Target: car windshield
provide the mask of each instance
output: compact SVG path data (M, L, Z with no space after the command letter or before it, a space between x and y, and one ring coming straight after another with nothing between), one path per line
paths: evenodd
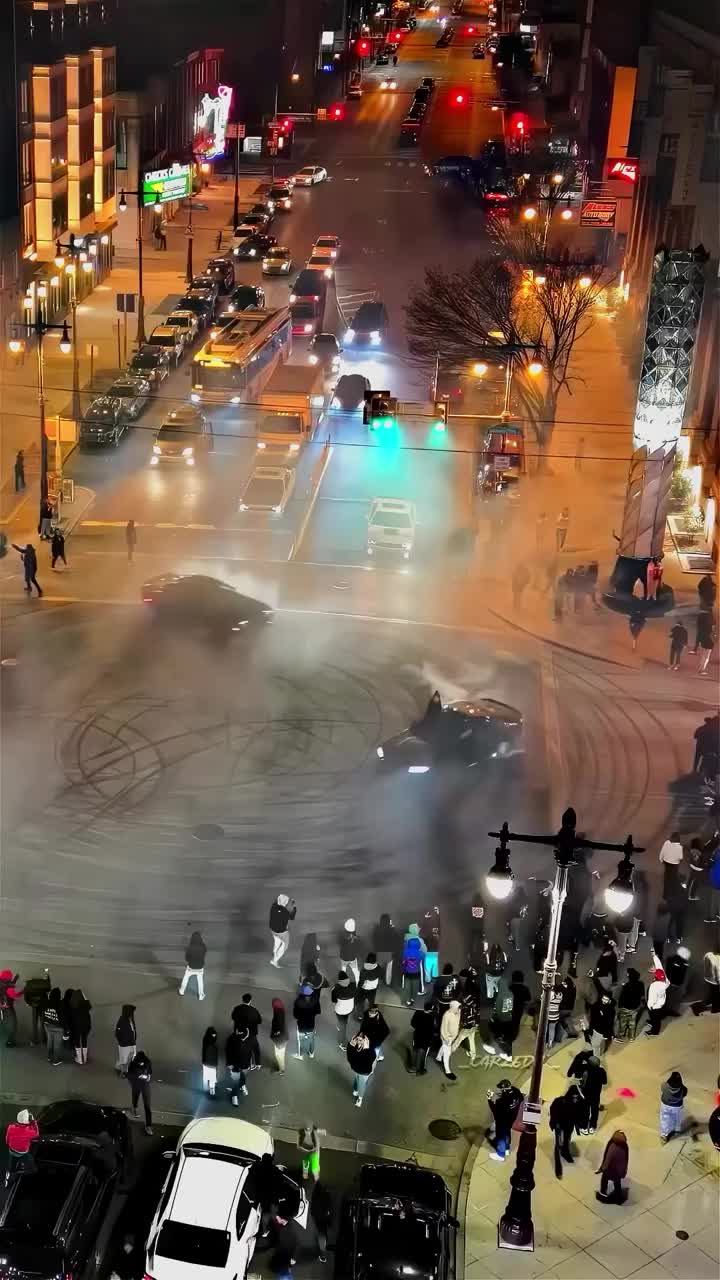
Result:
M375 512L372 517L372 523L376 525L380 525L391 528L407 528L411 527L411 520L407 512L387 511L380 510Z
M301 434L302 430L302 419L300 416L291 414L271 414L264 418L262 422L262 433L282 433Z
M181 327L185 328L189 326L189 321L188 317L178 316L171 316L173 315L167 317L166 322L167 325L173 327Z
M287 249L279 248L269 248L267 256L271 259L285 260L289 256L289 252Z
M175 346L175 335L171 333L167 334L158 334L156 333L151 335L150 342L155 345L166 346Z
M215 1267L220 1268L225 1266L228 1258L230 1245L230 1233L221 1230L166 1220L161 1229L155 1251L157 1255L196 1266Z
M334 336L330 335L323 335L316 337L313 343L313 350L325 349L334 353L337 352L337 342Z
M4 1213L3 1231L31 1236L36 1244L48 1237L70 1193L77 1171L66 1166L48 1164L43 1166L42 1171L25 1173L20 1179L9 1204Z
M142 388L131 382L122 382L120 381L113 384L111 390L113 395L120 397L134 397L141 393Z
M160 362L160 354L145 353L143 354L136 354L131 361L133 367L144 368L155 368Z
M199 428L188 425L186 426L163 426L159 429L157 439L159 444L168 441L181 441L189 436L199 434Z

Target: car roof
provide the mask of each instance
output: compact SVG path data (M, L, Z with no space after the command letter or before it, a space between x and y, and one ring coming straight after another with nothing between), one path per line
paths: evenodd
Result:
M384 303L377 301L368 301L361 303L355 315L355 323L360 319L369 323L374 319L379 319L384 318L386 311Z
M211 1116L213 1117L200 1117L190 1122L181 1135L179 1144L184 1145L189 1142L196 1144L208 1144L227 1147L259 1157L267 1153L272 1155L274 1148L273 1139L267 1131L250 1122L230 1117ZM201 575L188 575L202 581L211 581L221 586L228 585L215 579L209 579Z
M372 501L372 508L378 511L397 512L412 514L415 505L410 501L393 499L379 498L374 498Z
M432 1171L408 1164L390 1162L386 1164L369 1164L362 1167L360 1178L360 1196L397 1196L410 1199L427 1208L438 1210L445 1210L447 1206L447 1189L441 1176Z
M482 698L473 700L460 700L449 703L445 709L468 718L479 718L488 717L498 718L512 722L522 723L522 714L515 708L494 698Z
M228 1226L228 1219L239 1187L247 1176L248 1166L221 1157L213 1160L210 1154L189 1151L185 1156L181 1173L177 1181L169 1212L170 1219L191 1225L224 1231Z

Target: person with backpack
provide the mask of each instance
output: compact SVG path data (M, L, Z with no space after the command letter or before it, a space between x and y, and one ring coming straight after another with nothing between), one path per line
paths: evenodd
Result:
M9 1123L6 1128L5 1139L9 1157L6 1184L12 1174L29 1163L28 1159L32 1142L39 1137L39 1130L37 1122L30 1111L22 1108L17 1114L16 1120Z
M549 1125L554 1137L554 1165L556 1178L562 1178L562 1159L573 1164L574 1158L570 1149L570 1141L574 1131L577 1113L578 1090L576 1085L571 1085L565 1094L556 1097L550 1105L549 1118Z
M59 987L55 987L50 990L43 1012L43 1026L47 1047L47 1059L53 1066L62 1065L62 1047L64 1032L61 1013L61 993Z
M217 1077L219 1054L217 1030L212 1026L208 1026L203 1036L201 1054L203 1090L211 1098L216 1098Z
M11 969L2 969L0 973L0 1022L5 1033L7 1048L16 1047L17 1041L17 1015L14 1003L23 995L23 989L17 987L18 975L13 975Z
M594 1134L597 1127L602 1087L607 1084L607 1073L592 1050L586 1049L577 1054L568 1068L567 1077L578 1081L578 1087L582 1102L582 1109L578 1117L580 1124L578 1132L584 1135Z
M687 1088L679 1071L673 1071L662 1085L660 1096L659 1129L661 1141L666 1144L674 1134L682 1132L685 1125L685 1114L684 1101L687 1094Z
M31 1011L32 1022L31 1039L32 1046L44 1042L44 1030L43 1017L45 1005L51 988L51 982L48 968L44 968L42 976L31 977L26 981L24 991L24 999Z
M410 1024L413 1033L410 1057L410 1072L418 1075L426 1074L426 1063L429 1051L437 1040L437 1021L434 1008L434 1002L430 999L426 999L423 1010L417 1010L413 1013Z
M272 1007L272 1017L270 1035L278 1074L285 1074L286 1054L288 1039L285 1005L280 998L273 998L271 1003Z
M459 976L455 974L453 965L448 962L443 966L442 973L433 981L433 994L440 1019L449 1007L452 1000L459 1000L462 993L462 986Z
M262 1018L258 1010L252 1003L252 994L247 992L242 995L241 1003L233 1008L231 1018L235 1030L241 1030L246 1027L249 1031L252 1049L252 1062L249 1070L260 1069L260 1051L258 1037L259 1028L262 1023Z
M491 1002L495 999L500 981L508 962L506 953L500 944L494 942L489 950L487 961L486 976L487 999Z
M197 985L198 1001L205 1000L204 979L204 969L207 950L200 931L193 931L185 953L186 968L179 989L179 994L184 997L190 978L194 977Z
M413 923L409 927L404 939L401 960L402 984L406 993L405 1002L408 1007L412 1006L418 994L424 994L423 968L425 948L420 936L420 931L417 923Z
M138 1103L142 1097L145 1119L145 1132L147 1136L153 1136L152 1126L151 1095L152 1065L151 1061L144 1051L139 1050L128 1065L127 1076L131 1090L131 1102L133 1115L136 1119Z
M606 1145L600 1167L596 1172L601 1175L600 1188L596 1195L596 1199L602 1203L611 1203L622 1204L625 1198L622 1186L622 1180L627 1174L629 1159L628 1143L625 1133L620 1130L616 1130ZM608 1185L611 1181L613 1185L612 1195L608 1195Z
M117 1044L117 1058L115 1070L117 1075L126 1078L129 1064L136 1052L137 1036L134 1016L137 1007L130 1004L124 1004L115 1027L115 1037Z
M502 1079L498 1083L495 1091L490 1088L487 1092L488 1102L494 1122L493 1150L489 1153L491 1158L503 1162L511 1144L512 1128L524 1099L522 1094L508 1079Z
M495 1045L485 1044L483 1046L487 1052L498 1055L501 1060L507 1063L512 1061L512 1035L514 1004L514 996L504 977L501 977L496 993L490 1027L495 1039Z
M348 1020L355 1006L356 984L349 974L342 970L338 974L337 980L331 991L331 1001L335 1008L338 1037L338 1047L345 1052L347 1045L347 1028Z
M634 1039L637 1031L637 1026L645 1001L645 987L638 970L634 968L628 968L625 982L620 989L618 996L617 1019L617 1039Z
M360 972L357 993L356 1011L355 1015L357 1020L361 1021L365 1010L371 1008L375 1005L376 996L380 978L380 971L375 952L369 952Z

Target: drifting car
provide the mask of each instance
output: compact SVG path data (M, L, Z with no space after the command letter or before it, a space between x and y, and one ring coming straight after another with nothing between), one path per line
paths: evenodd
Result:
M164 574L146 581L141 588L141 599L148 607L154 621L182 635L197 633L218 641L227 641L234 635L248 635L261 629L273 620L273 610L262 602L244 595L230 585L204 575L188 575Z
M414 774L424 774L443 764L455 764L469 769L481 766L494 759L511 757L522 752L522 714L515 708L492 698L484 698L471 701L459 701L443 704L436 710L428 710L422 719L412 723L409 728L385 741L376 750L377 757L384 767Z

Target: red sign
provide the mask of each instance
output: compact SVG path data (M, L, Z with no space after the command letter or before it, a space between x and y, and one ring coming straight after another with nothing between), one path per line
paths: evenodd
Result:
M639 175L639 159L622 157L620 158L608 158L606 162L607 168L607 180L619 180L634 184L636 183Z
M580 220L580 226L597 227L609 229L614 228L618 201L610 199L602 199L600 200L584 200L581 205Z

